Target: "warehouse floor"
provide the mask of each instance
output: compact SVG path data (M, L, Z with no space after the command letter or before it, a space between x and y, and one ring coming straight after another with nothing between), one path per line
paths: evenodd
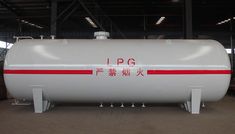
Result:
M150 107L142 108L138 107L134 108L127 107L123 108L117 107L113 108L107 107L102 108L96 107L86 107L84 106L80 107L68 105L64 105L58 106L48 112L41 114L37 114L33 113L33 106L13 106L9 103L13 100L0 101L0 134L50 134L54 133L59 134L73 134L77 133L82 134L149 134L157 133L172 134L180 133L178 134L203 134L208 133L219 134L223 133L230 134L235 134L235 97L227 96L224 99L218 102L208 103L204 109L203 108L200 115L192 115L179 108L177 105L162 105L155 107Z

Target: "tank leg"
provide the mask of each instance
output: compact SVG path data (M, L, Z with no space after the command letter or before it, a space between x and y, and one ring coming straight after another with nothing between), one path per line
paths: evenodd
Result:
M204 108L206 107L205 103L203 101L201 107Z
M123 108L124 106L124 104L122 102L120 107Z
M135 107L135 105L136 104L132 103L131 107Z
M191 112L191 101L188 101L184 103L185 110L189 112Z
M199 114L200 113L200 109L201 97L201 89L192 89L191 96L191 114Z
M113 103L111 103L110 106L112 109L114 107Z
M144 103L143 102L141 107L144 107L142 108L146 107Z
M103 103L101 102L99 106L101 109L103 107Z
M43 112L44 112L50 109L50 107L51 103L47 100L43 100Z
M33 88L33 95L34 109L35 113L43 113L43 101L42 88Z

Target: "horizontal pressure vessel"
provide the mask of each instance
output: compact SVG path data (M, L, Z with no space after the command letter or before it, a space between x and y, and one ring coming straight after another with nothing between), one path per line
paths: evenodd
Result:
M222 98L225 94L229 86L231 70L229 58L223 46L216 41L212 40L108 40L83 40L73 39L35 40L22 40L16 43L8 52L5 60L4 71L4 77L7 88L11 95L19 99L24 99L33 100L33 95L32 90L35 88L41 88L43 92L43 98L49 101L60 102L137 102L184 102L190 100L191 93L192 89L201 89L201 101L216 101Z

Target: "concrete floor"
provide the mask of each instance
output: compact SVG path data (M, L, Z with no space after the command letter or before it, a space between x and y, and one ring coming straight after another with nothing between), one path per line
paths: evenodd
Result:
M179 108L177 105L171 105L141 108L139 107L133 108L127 107L123 108L117 107L113 108L107 107L102 108L96 107L84 107L68 106L64 105L56 107L50 111L42 114L37 114L33 113L33 106L11 106L9 100L5 101L0 101L0 134L73 134L77 133L82 134L149 134L157 133L162 134L204 134L223 134L221 133L231 134L235 134L235 97L227 96L219 102L207 103L206 108L202 109L200 115L192 115Z

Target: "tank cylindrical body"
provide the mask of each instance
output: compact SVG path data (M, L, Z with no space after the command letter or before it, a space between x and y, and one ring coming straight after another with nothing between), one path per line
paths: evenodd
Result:
M22 40L16 43L8 52L5 60L4 71L4 78L8 91L16 98L33 99L32 89L40 87L43 91L43 98L52 101L85 102L184 102L190 99L191 89L201 89L201 101L215 101L221 99L225 94L228 88L230 80L230 62L227 54L223 46L216 41L210 40L84 40L56 39L54 40Z

